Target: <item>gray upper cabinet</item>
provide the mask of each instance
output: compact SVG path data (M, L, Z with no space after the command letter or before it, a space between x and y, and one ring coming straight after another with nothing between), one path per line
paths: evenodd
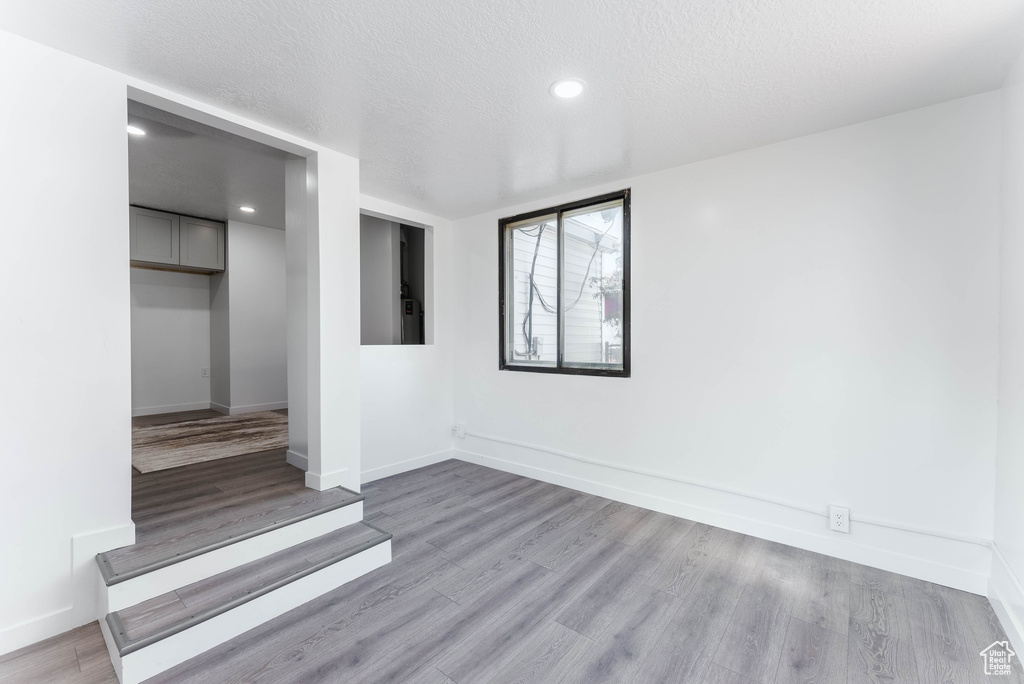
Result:
M130 254L132 260L154 263L175 265L180 263L179 216L152 210L130 207Z
M180 220L180 265L203 269L216 270L224 270L225 260L225 246L224 224L216 222L182 216Z
M132 266L158 268L204 273L218 272L225 270L225 224L218 222L173 214L137 207L130 207L130 257Z

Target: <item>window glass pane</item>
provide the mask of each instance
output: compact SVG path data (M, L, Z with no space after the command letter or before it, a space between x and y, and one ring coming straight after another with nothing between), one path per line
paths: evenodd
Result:
M506 345L506 362L510 364L554 366L557 362L557 218L553 215L509 226L506 232L506 251L509 261L506 265L507 279L505 296L507 316Z
M623 357L622 314L623 262L623 208L621 200L563 213L563 275L562 302L564 314L564 343L563 362L564 366L621 369Z

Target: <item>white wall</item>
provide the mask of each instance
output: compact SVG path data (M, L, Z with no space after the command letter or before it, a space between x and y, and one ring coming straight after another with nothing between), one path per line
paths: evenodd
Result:
M454 445L467 458L753 534L984 593L989 570L996 425L999 95L993 92L455 222L456 299L455 417L475 435ZM624 379L498 372L497 251L498 218L624 187L632 187L632 378ZM824 515L830 502L851 507L852 534L830 533Z
M991 589L993 602L1004 624L1016 640L1017 653L1024 653L1024 495L1024 348L1024 56L1017 63L1003 90L1003 147L1001 265L999 405L998 452L995 477L995 554Z
M131 361L132 407L133 415L144 415L209 408L211 399L211 380L201 376L201 369L211 367L211 347L210 276L133 268L130 272L131 290Z
M425 314L426 345L362 345L360 352L361 399L362 407L361 435L362 481L366 482L451 457L451 430L453 411L453 309L454 295L452 227L451 221L363 195L360 204L362 210L425 228L424 252Z
M287 332L285 231L229 220L227 262L228 279L229 359L229 409L232 414L287 407Z
M361 345L401 344L400 277L399 224L376 217L360 215L360 248Z
M2 257L0 307L7 325L18 333L3 336L0 351L8 361L0 425L6 442L6 455L0 462L0 514L5 522L0 542L0 654L96 619L98 578L94 554L135 542L130 517L131 340L127 226L128 188L126 106L128 97L308 158L312 162L288 168L299 173L304 252L295 256L295 280L305 279L304 325L297 338L309 359L303 392L308 407L305 440L311 444L307 482L316 487L359 484L360 405L358 311L358 227L358 160L224 111L0 31L0 63L20 65L18 69L0 69L0 89L8 106L0 107L0 151L20 164L0 165L0 181L11 231ZM37 254L45 254L52 272L40 277ZM59 421L49 409L58 397L62 405Z
M306 485L320 490L340 485L357 490L361 482L361 433L360 360L359 229L360 204L358 159L329 150L321 150L307 161L307 188L318 189L307 204L309 263L308 309L310 313L308 344L309 445Z
M134 541L130 515L131 338L129 284L126 102L125 79L112 72L0 31L0 64L18 66L0 69L0 149L4 159L18 162L0 164L0 191L4 200L7 246L0 253L0 302L5 334L0 337L0 355L5 361L0 423L4 446L0 467L0 654L95 618L75 583L81 569L98 551Z
M230 413L231 397L230 296L231 279L229 270L209 276L210 344L210 365L211 369L210 388L210 400L212 408L225 413Z

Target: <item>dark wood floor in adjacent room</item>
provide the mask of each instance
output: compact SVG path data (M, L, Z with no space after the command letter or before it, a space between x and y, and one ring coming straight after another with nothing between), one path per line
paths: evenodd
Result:
M437 684L631 682L718 684L986 683L979 652L995 640L1005 638L987 601L981 597L459 461L450 461L366 485L366 517L394 535L394 562L153 679L151 683L304 682L384 682ZM0 681L114 681L112 672L81 667L95 657L96 625L0 658ZM52 679L29 679L29 663L47 663ZM1019 663L1014 676L1000 681L1021 684Z

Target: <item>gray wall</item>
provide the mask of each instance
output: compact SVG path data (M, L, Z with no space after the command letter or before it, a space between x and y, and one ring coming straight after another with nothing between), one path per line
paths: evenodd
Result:
M400 320L399 241L399 224L369 216L361 215L360 220L360 231L361 343L365 345L384 344L400 344L401 338Z
M211 349L210 281L208 276L193 274L131 268L132 393L133 415L141 415L208 408L211 397L210 379L201 377L201 368L210 367Z
M234 221L228 221L227 272L212 278L210 287L212 380L211 399L214 408L225 412L238 413L287 407L287 331L285 231Z

